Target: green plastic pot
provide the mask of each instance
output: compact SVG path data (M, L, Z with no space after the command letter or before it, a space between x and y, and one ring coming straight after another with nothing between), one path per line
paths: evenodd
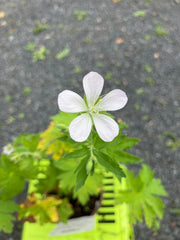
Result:
M100 207L95 215L94 229L89 231L84 232L74 233L56 236L50 236L50 234L57 225L51 223L42 225L42 226L36 223L32 223L26 222L24 225L22 236L22 240L111 240L109 239L118 240L130 240L133 234L131 233L133 232L130 224L129 223L129 209L128 205L124 203L120 205L115 205L116 198L118 191L126 187L124 178L121 183L116 179L110 173L106 173L103 184L103 199Z

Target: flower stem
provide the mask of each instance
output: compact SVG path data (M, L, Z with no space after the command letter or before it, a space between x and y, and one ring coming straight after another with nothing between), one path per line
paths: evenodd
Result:
M93 135L92 130L89 137L89 145L90 155L86 168L86 170L89 175L90 172L92 176L94 172L94 160L95 160L93 152Z

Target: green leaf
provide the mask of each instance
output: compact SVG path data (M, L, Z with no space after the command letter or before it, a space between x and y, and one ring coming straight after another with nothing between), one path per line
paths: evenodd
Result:
M77 168L76 167L75 173L77 173L76 180L76 184L75 191L77 191L84 185L86 180L88 176L86 169L86 166L88 162L89 158L89 157L90 156L86 157L83 159L81 161Z
M121 203L125 202L129 204L130 208L130 215L131 221L134 225L138 221L142 221L144 214L145 223L146 221L147 226L156 230L158 229L159 225L159 220L157 219L162 219L164 207L163 201L157 196L167 196L166 192L161 184L160 180L154 178L154 174L149 167L144 164L138 176L135 178L133 172L129 171L128 169L124 169L127 177L125 180L126 184L126 189L119 192L119 202Z
M120 182L122 177L125 177L125 175L122 169L117 162L116 162L110 157L106 154L102 152L95 150L93 152L97 159L97 160L101 166L102 164L103 168L104 166L106 170L111 172L115 174L115 175L118 179Z
M25 185L25 181L23 177L14 174L16 173L11 173L5 172L1 167L0 172L0 199L5 200L11 199L12 198L17 195L23 191Z
M126 150L130 149L133 145L134 147L138 142L139 144L140 139L134 138L130 138L126 136L123 136L122 141L121 139L118 145L118 149L122 150Z
M100 150L101 149L110 148L116 146L117 146L117 145L121 140L123 136L120 133L113 141L109 142L105 142L99 137L97 133L93 133L93 145L96 149Z
M55 162L55 166L60 170L59 173L58 179L60 180L60 188L63 193L67 194L69 193L75 188L76 176L74 173L74 171L77 167L78 163L75 159L61 159L57 162Z
M150 183L153 179L154 178L154 174L151 170L147 165L143 164L142 167L142 169L140 171L140 175L141 179L146 185Z
M51 163L49 163L48 167L41 171L41 174L45 177L38 178L35 185L36 191L42 193L46 192L51 191L51 190L56 188L58 184L58 181L59 171L56 166L55 166Z
M161 182L161 179L155 179L154 177L154 173L147 165L143 164L142 167L142 169L140 171L140 175L141 181L143 181L145 185L148 185L149 192L155 195L166 196L168 195L163 186Z
M24 177L21 176L20 171L17 165L10 161L9 157L6 155L2 155L0 161L0 199L5 200L11 199L12 198L17 195L23 191L25 185L25 181Z
M88 202L90 198L90 194L89 193L84 186L80 188L76 193L76 195L74 192L74 197L77 197L79 201L83 206Z
M152 208L159 219L162 219L163 215L163 211L164 207L163 201L157 197L153 196L148 196L148 198L146 200L147 204Z
M68 199L66 198L65 198L58 209L59 215L60 215L60 219L63 223L67 223L67 221L72 214L73 214L73 210L69 203Z
M19 146L23 146L28 149L28 150L33 152L34 151L36 150L40 137L39 134L34 134L24 133L20 135L14 140L13 144L15 147Z
M15 220L15 217L11 214L14 212L18 210L19 208L19 207L15 202L11 201L4 201L0 200L0 231L3 231L7 233L11 233L13 228L13 223L11 222Z
M137 144L140 140L136 138L129 138L128 136L120 134L122 133L120 132L118 136L112 141L110 142L105 142L101 139L100 139L98 135L94 133L93 136L93 144L95 148L99 150L100 149L106 149L104 148L113 149L127 150L129 149L133 146Z
M58 196L49 196L44 199L43 199L40 201L38 201L38 199L35 195L31 194L27 200L26 201L26 202L21 204L21 207L19 211L19 219L26 218L28 219L29 216L34 217L34 219L38 221L41 224L52 222L58 222L59 220L59 214L58 209L62 202L62 200L58 198L56 197Z
M69 125L74 118L77 117L77 113L70 113L60 112L60 113L56 115L51 118L57 126L58 127L59 127L63 128L68 129Z
M22 146L23 144L30 152L34 152L37 148L38 142L39 144L40 136L38 135L30 135L28 136L23 138Z
M74 198L78 198L78 201L84 206L89 200L91 195L92 196L98 196L100 193L102 188L104 176L102 171L99 168L98 170L96 165L96 170L93 175L92 177L90 174L86 180L85 184L77 191L75 192L74 190L73 196Z
M69 159L74 158L75 159L84 157L89 156L89 150L86 148L82 148L77 150L76 150L70 153L65 154L63 157L63 159Z
M31 154L31 153L27 151L20 147L17 147L10 156L4 155L2 155L0 160L0 164L5 171L11 173L12 176L14 174L23 178L33 179L36 178L36 177L38 173L38 169L37 165L34 160L33 155L37 159L41 156L35 152Z
M142 206L144 213L145 221L147 226L150 228L153 226L153 222L152 219L155 219L156 217L156 215L154 211L151 206L148 205L143 203Z
M114 150L116 151L112 150L113 151L108 150L108 155L110 155L114 160L115 158L115 161L119 163L130 164L134 164L138 163L142 161L142 159L129 153L119 150Z

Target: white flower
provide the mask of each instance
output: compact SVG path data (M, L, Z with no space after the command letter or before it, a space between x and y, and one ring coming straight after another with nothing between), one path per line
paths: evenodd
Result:
M74 113L81 112L82 114L75 118L70 124L69 129L70 135L72 139L78 142L82 142L86 140L91 132L92 127L93 123L97 132L101 139L106 142L110 142L117 136L119 132L119 128L117 123L113 119L106 115L101 113L103 111L114 111L122 108L127 104L128 99L125 93L121 89L116 89L111 91L102 98L99 98L103 88L104 80L101 75L95 72L89 72L83 79L83 86L86 96L85 100L79 95L73 91L67 90L62 91L58 96L58 105L60 110L64 112Z
M14 149L11 144L7 144L7 145L3 147L3 153L7 155L10 155L14 150Z

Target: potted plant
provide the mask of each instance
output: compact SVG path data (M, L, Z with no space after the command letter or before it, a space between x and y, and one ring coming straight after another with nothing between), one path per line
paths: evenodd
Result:
M128 126L122 122L116 123L111 115L105 112L123 108L127 102L127 97L125 93L118 89L113 90L102 98L100 96L104 81L99 74L92 72L84 76L83 83L85 94L84 100L77 94L68 90L61 92L58 97L58 104L61 111L58 115L54 116L47 130L40 134L23 134L16 138L13 143L5 147L0 159L0 229L8 232L12 231L13 212L18 212L18 218L25 221L22 240L71 239L92 239L96 240L109 238L125 240L134 239L133 226L139 221L144 221L149 228L159 229L159 221L163 216L164 204L158 196L166 196L167 194L162 185L160 179L154 179L154 173L144 163L137 177L124 165L141 163L142 159L127 152L132 147L140 141L122 134L122 130ZM27 181L29 188L26 200L18 206L12 199L23 191Z

